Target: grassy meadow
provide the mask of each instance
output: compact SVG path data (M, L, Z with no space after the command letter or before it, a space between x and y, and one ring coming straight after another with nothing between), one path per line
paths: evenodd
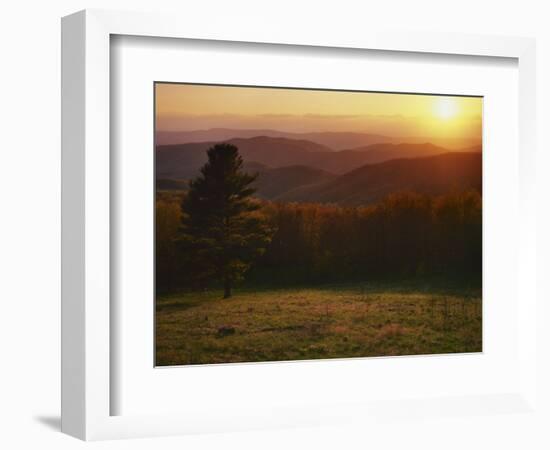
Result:
M459 285L440 287L435 283L417 282L347 284L306 287L236 289L231 299L223 299L218 289L160 296L156 300L156 366L293 360L477 352L482 351L482 322L481 289Z

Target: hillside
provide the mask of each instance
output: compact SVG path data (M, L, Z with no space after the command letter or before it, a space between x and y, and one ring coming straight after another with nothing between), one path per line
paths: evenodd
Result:
M434 155L449 152L444 148L429 143L421 144L378 144L330 153L314 155L307 155L312 157L308 164L314 167L330 171L337 174L343 174L367 164L372 164L399 158L414 158Z
M481 192L482 168L482 162L481 153L449 153L426 157L396 159L376 164L369 164L352 171L333 180L314 186L299 187L280 196L278 200L289 201L331 203L336 203L346 205L364 205L378 201L390 193L408 190L421 193L438 194L449 192L455 189L475 189Z
M328 172L304 166L290 166L278 168L268 168L267 166L254 162L248 162L244 164L244 170L250 173L258 173L259 176L254 185L257 190L256 195L261 198L268 199L274 199L284 193L295 189L302 186L307 186L326 182L335 178L336 176ZM188 186L187 180L183 179L157 178L156 185L158 190L166 190L170 191L187 190Z
M326 182L333 180L336 176L326 171L304 166L289 166L285 167L260 170L258 178L254 185L258 189L256 195L266 199L274 199L287 192L303 186L308 186Z

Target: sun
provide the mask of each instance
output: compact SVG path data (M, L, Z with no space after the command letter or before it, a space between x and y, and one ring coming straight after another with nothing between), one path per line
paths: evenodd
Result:
M437 117L443 120L448 120L456 116L458 112L458 106L457 102L454 98L450 97L440 97L435 100L434 108L434 112Z

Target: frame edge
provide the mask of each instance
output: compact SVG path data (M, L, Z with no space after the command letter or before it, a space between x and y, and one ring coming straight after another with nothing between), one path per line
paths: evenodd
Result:
M85 50L86 16L84 10L62 18L61 25L61 120L62 124L61 143L61 207L62 211L61 224L61 304L61 432L82 439L86 439L85 364L85 219L84 201L85 191L85 62L86 54Z

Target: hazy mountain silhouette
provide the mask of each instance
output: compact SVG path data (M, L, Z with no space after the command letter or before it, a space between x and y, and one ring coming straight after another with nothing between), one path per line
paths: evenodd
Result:
M426 157L396 159L376 164L369 164L354 170L335 179L313 186L302 186L281 195L276 199L283 201L334 203L345 205L364 205L376 202L391 193L401 191L410 191L429 194L441 194L449 192L455 189L475 189L481 192L482 174L482 153L474 152L468 153L448 153Z
M247 139L240 138L227 141L237 146L241 155L245 161L253 161L273 168L297 165L306 166L336 174L343 174L366 164L381 162L392 159L407 157L417 157L433 155L447 152L447 149L429 143L419 144L379 144L334 152L327 147L310 141L261 136ZM196 176L200 168L206 161L206 151L215 142L201 142L157 147L156 158L156 173L159 178L190 178Z
M376 134L349 132L320 132L298 133L286 132L269 129L242 129L214 128L213 129L188 131L158 131L156 134L156 145L172 145L186 143L211 142L224 141L240 138L249 138L261 136L286 138L297 140L306 140L329 147L332 150L340 150L348 148L370 145L375 143L390 142L394 140L390 137Z
M310 159L307 155L317 153L332 153L328 147L308 141L260 136L247 139L238 138L226 141L239 147L239 152L245 161L254 161L272 167L279 167L303 164ZM201 142L157 147L156 158L156 173L159 178L188 178L196 176L200 168L206 161L206 150L216 143L213 142Z

